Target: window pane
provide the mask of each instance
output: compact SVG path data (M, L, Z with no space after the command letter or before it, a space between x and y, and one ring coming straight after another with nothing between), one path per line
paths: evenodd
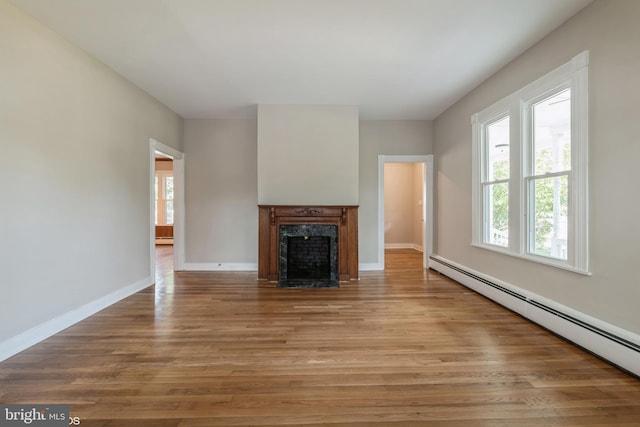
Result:
M490 184L485 186L485 198L487 209L487 219L486 223L488 226L485 230L486 235L485 239L486 243L506 247L508 246L508 232L509 200L508 183L500 183L498 184Z
M166 203L166 224L171 225L174 223L174 201L172 200L167 200Z
M567 256L568 222L568 175L563 175L556 177L537 179L533 181L534 192L533 196L534 210L534 237L533 246L535 254L566 260Z
M167 199L171 199L171 201L174 197L173 186L173 176L167 176L165 179L165 198Z
M533 110L533 121L534 163L534 175L571 170L571 94L570 89L566 89L534 105Z
M493 181L509 178L509 127L510 121L509 116L491 124L486 127L486 150L488 159L487 172L487 181Z

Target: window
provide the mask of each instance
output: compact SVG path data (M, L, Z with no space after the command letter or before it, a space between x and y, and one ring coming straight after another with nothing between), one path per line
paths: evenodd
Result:
M487 149L485 152L482 196L485 208L483 221L485 225L485 232L484 241L490 244L506 247L509 241L509 215L509 184L510 168L509 147L510 143L509 132L510 117L506 116L488 124L485 128L485 137Z
M473 136L473 245L588 274L588 250L587 131L588 92L587 87L588 52L583 52L571 61L484 110L472 116Z
M174 221L174 201L173 178L172 171L156 171L155 182L155 203L156 207L155 212L155 225L172 225Z
M531 163L525 172L525 189L528 206L531 235L529 242L529 252L567 261L568 223L568 186L571 170L571 93L569 88L548 96L532 105L527 112L532 123L531 142Z

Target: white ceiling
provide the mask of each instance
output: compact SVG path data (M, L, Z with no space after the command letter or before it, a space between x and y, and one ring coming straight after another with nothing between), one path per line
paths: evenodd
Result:
M10 0L16 5L91 54L186 118L230 118L255 117L257 104L324 104L359 105L362 119L432 119L484 80L588 4L592 0Z

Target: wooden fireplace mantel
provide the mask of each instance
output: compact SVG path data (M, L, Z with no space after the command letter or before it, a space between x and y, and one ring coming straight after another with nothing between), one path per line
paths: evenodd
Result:
M338 232L338 280L343 281L356 280L358 276L358 206L301 206L279 205L259 205L258 280L279 281L279 257L280 225L297 224L319 224L336 225Z

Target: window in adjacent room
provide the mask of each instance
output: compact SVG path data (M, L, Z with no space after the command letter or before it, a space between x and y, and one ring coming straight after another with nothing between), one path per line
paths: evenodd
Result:
M155 182L155 202L156 206L155 215L155 221L156 225L173 225L174 219L174 181L172 171L156 171Z

